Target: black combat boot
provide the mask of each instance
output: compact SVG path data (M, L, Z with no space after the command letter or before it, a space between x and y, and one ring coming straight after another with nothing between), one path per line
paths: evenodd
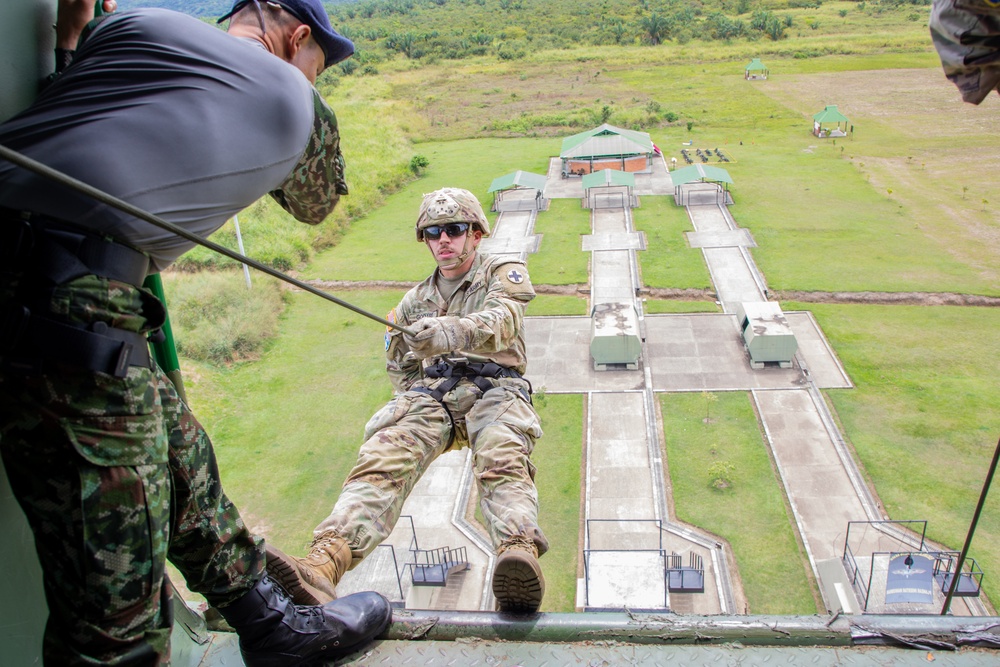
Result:
M390 603L380 594L373 592L356 593L320 606L300 606L293 603L282 589L265 574L254 588L237 601L218 610L238 634L242 657L247 667L303 666L336 659L352 653L383 632L389 625L392 615Z

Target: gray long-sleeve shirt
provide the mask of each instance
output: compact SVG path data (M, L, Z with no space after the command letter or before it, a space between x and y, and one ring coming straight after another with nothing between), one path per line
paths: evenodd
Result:
M298 69L251 43L191 17L166 10L149 9L121 13L104 20L82 44L72 64L26 110L0 126L2 144L204 237L238 212L269 192L300 221L316 224L326 217L346 190L336 117ZM192 243L0 159L0 206L49 215L117 238L149 254L155 270L163 269L190 247Z

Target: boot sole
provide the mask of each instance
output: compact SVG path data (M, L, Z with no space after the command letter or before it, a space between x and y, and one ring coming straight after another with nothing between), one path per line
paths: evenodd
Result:
M309 584L299 576L299 571L295 562L287 555L279 551L266 547L266 573L282 587L295 604L313 606L325 604L337 598Z
M497 563L492 582L492 587L499 611L515 613L533 613L538 611L544 594L544 579L537 565L514 556L500 559Z

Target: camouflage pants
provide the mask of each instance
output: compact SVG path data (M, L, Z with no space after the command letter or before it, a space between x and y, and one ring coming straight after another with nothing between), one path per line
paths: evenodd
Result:
M66 367L54 367L43 373L19 374L4 371L0 376L0 449L11 487L31 526L43 574L49 616L44 639L44 658L47 665L148 665L168 661L171 614L164 569L167 558L176 565L192 588L218 607L239 599L262 576L263 550L259 539L252 536L223 492L212 446L204 431L161 371L132 366L124 378ZM104 321L131 331L143 330L142 302L152 298L133 287L87 276L57 289L50 307L68 321Z
M349 542L355 566L389 536L399 517L404 503L416 482L441 453L471 445L475 478L480 493L480 504L494 547L515 534L532 538L543 554L549 546L538 524L538 497L534 482L535 468L530 459L535 440L543 435L538 416L525 397L528 384L522 380L505 379L491 381L497 386L483 393L465 379L443 398L455 421L454 427L443 405L427 394L410 391L394 398L371 418L366 427L363 446L330 516L315 528L316 536L332 530ZM444 380L424 380L418 382L432 388Z

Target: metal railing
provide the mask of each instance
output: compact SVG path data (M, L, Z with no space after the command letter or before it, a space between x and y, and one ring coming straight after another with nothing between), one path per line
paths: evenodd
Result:
M406 563L404 571L409 570L413 585L423 585L442 586L446 584L448 575L456 568L467 569L469 564L466 548L462 547L456 548L442 547L437 549L427 550L419 550L414 553L414 561Z

